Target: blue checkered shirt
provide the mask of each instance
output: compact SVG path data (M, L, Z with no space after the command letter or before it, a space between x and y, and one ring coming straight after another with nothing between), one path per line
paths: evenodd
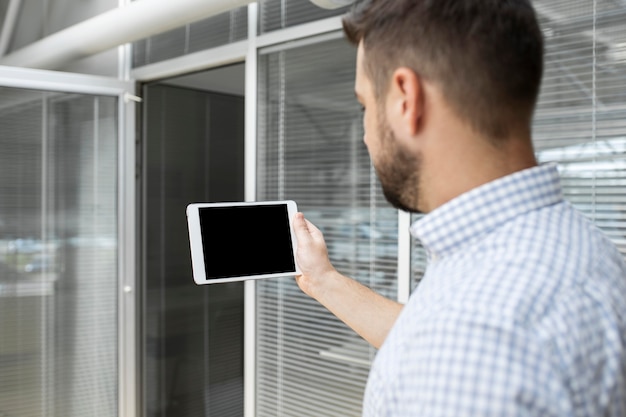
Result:
M563 200L556 165L546 165L518 172L479 187L441 206L412 225L411 233L422 242L429 255L429 265L424 277L406 305L376 357L371 370L364 398L363 416L471 417L544 416L626 417L626 265L618 250L595 226Z

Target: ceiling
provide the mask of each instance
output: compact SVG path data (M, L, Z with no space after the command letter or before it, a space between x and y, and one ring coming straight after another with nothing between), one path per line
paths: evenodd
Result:
M0 47L4 41L9 45L16 43L21 46L27 39L36 39L56 27L62 27L75 21L80 21L81 16L98 14L109 8L111 4L118 3L111 0L0 0L0 35ZM594 10L596 13L596 40L626 60L626 30L615 30L616 26L624 29L626 18L626 0L534 0L533 4L544 22L549 22L560 31L581 32L589 32L593 24ZM7 18L7 11L11 2L18 6L20 11L17 15L17 19ZM42 19L42 13L47 14L46 19ZM64 15L67 22L62 22ZM14 39L17 35L18 40Z

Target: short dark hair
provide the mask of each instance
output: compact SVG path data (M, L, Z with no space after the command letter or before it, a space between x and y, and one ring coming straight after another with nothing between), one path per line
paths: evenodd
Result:
M356 45L362 41L367 55L364 70L373 83L376 96L381 99L386 93L393 71L400 66L409 67L423 78L438 85L447 101L457 114L472 125L478 131L493 139L502 139L510 134L510 127L521 124L530 125L539 92L543 70L543 37L533 8L529 0L363 0L357 2L343 20L344 31L349 41Z

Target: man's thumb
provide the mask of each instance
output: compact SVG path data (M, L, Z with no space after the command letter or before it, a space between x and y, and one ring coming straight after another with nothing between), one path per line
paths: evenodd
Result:
M310 232L308 229L307 223L305 219L304 214L300 212L295 214L294 223L294 232L298 241L301 242L309 241L311 239Z

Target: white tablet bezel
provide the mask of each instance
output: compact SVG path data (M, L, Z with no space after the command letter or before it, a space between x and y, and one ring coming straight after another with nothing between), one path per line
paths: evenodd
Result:
M301 275L296 260L297 242L293 228L293 220L297 211L297 206L295 202L291 200L285 200L281 201L245 202L211 203L193 203L188 205L186 210L189 234L193 276L194 280L198 285L241 281L256 279L290 276ZM274 205L286 205L288 214L293 252L295 270L286 272L267 274L210 279L206 278L204 255L199 215L199 209L203 208L249 206Z

